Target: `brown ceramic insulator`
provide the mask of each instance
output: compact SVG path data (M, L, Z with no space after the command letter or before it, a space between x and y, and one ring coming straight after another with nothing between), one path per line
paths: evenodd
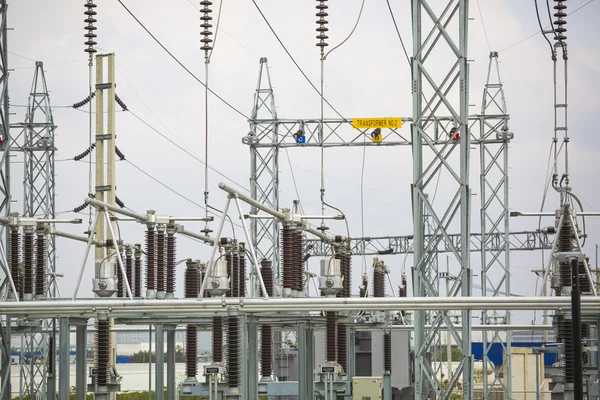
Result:
M98 386L106 386L109 382L109 378L110 346L110 321L106 319L97 321L97 340L96 344L97 350L97 380Z
M293 234L294 228L288 225L284 224L281 234L281 263L283 271L283 288L292 290L294 286L294 251L293 247L294 233Z
M159 229L156 235L156 272L157 270L156 279L156 288L157 292L165 292L165 235L163 230Z
M94 53L96 53L96 49L93 47L97 44L95 40L97 36L94 32L97 28L93 25L98 21L95 18L97 14L95 10L96 6L91 0L88 0L84 5L86 11L84 12L85 18L84 22L88 24L83 28L86 30L86 34L84 36L86 40L85 44L87 47L83 50L91 56Z
M559 335L563 344L564 348L564 371L565 381L568 383L574 383L574 358L573 349L572 326L572 322L569 320L563 319L558 321L558 327Z
M340 323L337 327L337 361L342 367L345 372L348 371L348 356L347 347L348 343L347 336L347 324Z
M166 249L166 293L173 294L175 289L175 277L176 249L176 238L173 232L168 232L167 238Z
M569 211L564 212L563 222L557 239L557 251L562 252L570 252L573 250L574 232L574 228L569 219ZM571 287L571 267L569 262L559 262L558 270L560 286L563 287ZM556 288L557 295L561 294L560 288Z
M24 235L23 247L24 261L24 270L23 293L25 294L29 294L33 295L33 232L26 231Z
M566 11L567 6L564 3L567 1L558 0L554 0L556 4L555 4L554 8L555 12L553 15L557 18L553 22L555 35L554 40L559 41L563 41L568 38L564 35L567 31L566 25L567 21L564 19L567 15Z
M46 295L46 238L44 232L39 232L38 230L36 241L36 262L35 295L38 296L42 296L42 297Z
M366 286L360 286L359 289L359 297L364 298L362 297L366 297Z
M195 263L187 263L186 267L185 276L185 281L184 294L185 298L197 298L199 291L199 286L198 271L196 267Z
M56 351L54 337L51 333L48 338L48 353L47 370L47 374L53 376L55 368L56 355Z
M261 325L261 376L266 378L272 376L272 329L271 325ZM271 260L263 259L261 262L261 275L268 295L272 297L274 288L272 264ZM260 296L264 296L261 288Z
M229 253L226 253L225 258L227 266L227 271L228 275L230 278L230 290L227 292L226 297L233 297L233 256L231 252L227 252Z
M10 267L11 273L17 292L14 297L21 297L22 292L19 263L20 261L20 233L16 230L11 230L10 239Z
M134 283L133 266L133 261L132 254L130 250L128 250L125 254L125 267L127 280L133 292L135 289Z
M318 34L316 37L319 41L316 45L322 49L321 51L323 52L324 47L329 46L325 39L329 39L325 32L329 32L327 27L328 21L325 19L328 15L327 11L328 7L325 3L328 0L317 0L318 3L316 7L318 11L315 15L320 19L316 21L317 25L317 29L316 30Z
M272 374L272 329L271 325L261 325L261 356L260 360L261 364L261 376L264 378L270 377Z
M149 290L155 290L156 286L155 273L156 247L155 249L156 233L154 227L148 227L145 240L146 240L146 288Z
M142 272L141 263L141 251L138 251L137 246L134 256L135 257L134 264L134 297L138 298L142 296L141 292L142 282L142 277L141 270Z
M237 251L232 253L232 269L231 280L230 284L231 284L232 297L240 297L240 286L239 263L239 254Z
M391 333L387 332L385 333L384 334L384 373L391 373L392 363L392 354L391 337Z
M385 297L385 272L382 267L376 266L373 271L373 297Z
M399 289L399 297L403 298L407 297L407 284L406 277L404 274L402 277L402 283ZM405 310L400 310L401 317L405 315Z
M239 322L239 317L235 316L227 318L228 328L228 385L230 388L237 387L240 381L240 353Z
M304 255L304 241L303 232L300 227L296 227L294 230L294 291L295 290L300 293L303 292L303 279L304 263L303 259Z
M579 272L580 292L583 293L592 293L591 284L591 283L586 273L585 266L585 262L581 261L578 266ZM589 266L589 261L588 264Z
M214 35L210 29L213 25L209 23L213 18L209 15L212 13L212 9L210 7L213 3L209 0L204 0L199 3L204 7L200 10L201 14L200 18L202 22L201 26L203 29L201 32L202 37L201 41L202 45L201 50L207 52L213 49L212 45L213 41L210 36Z
M239 281L238 279L239 287L239 297L246 297L246 261L245 244L240 242L239 247Z
M197 374L197 327L194 325L187 325L186 330L186 374L187 378L195 378Z
M124 281L121 269L118 263L116 253L115 256L115 271L117 279L117 292L116 296L120 298L124 297ZM122 254L120 255L123 256Z
M336 340L337 336L336 323L336 313L329 310L326 314L326 361L332 362L336 362Z
M212 321L212 346L213 362L222 362L223 360L223 317L219 317L215 316Z

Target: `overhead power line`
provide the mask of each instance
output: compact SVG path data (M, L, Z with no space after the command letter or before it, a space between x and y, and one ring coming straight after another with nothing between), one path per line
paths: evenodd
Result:
M267 25L288 56L292 61L296 67L311 86L315 90L319 96L322 96L321 92L312 82L288 50L285 45L279 37L261 9L255 0L251 0L257 9L263 19ZM347 120L327 99L323 98L324 102L341 118L347 121Z
M399 39L409 66L411 65L411 62L403 40L398 27L395 17L390 4L389 0L386 0L388 8L390 14L395 27L396 32Z
M152 38L171 58L191 76L222 102L234 111L246 119L250 119L249 117L219 95L211 89L207 87L205 83L203 82L190 70L170 51L165 47L162 43L135 15L121 0L117 0L122 6L131 16Z
M201 159L192 153L188 150L178 144L161 132L146 121L130 110L127 111L142 123L173 145L197 161L204 165L206 165L205 161ZM236 185L241 188L249 192L250 190L227 176L216 169L209 166L209 170L210 169L222 177Z

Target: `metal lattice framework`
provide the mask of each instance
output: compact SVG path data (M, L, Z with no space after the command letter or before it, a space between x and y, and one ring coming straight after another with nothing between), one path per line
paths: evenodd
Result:
M386 255L412 254L414 249L413 234L404 236L391 236L356 238L351 238L350 247L353 255L360 255L364 254L369 256ZM546 233L539 231L509 232L508 237L509 251L524 251L547 250L552 248L552 238ZM488 232L485 236L484 251L497 253L505 251L507 240L504 232ZM331 246L318 239L305 239L306 254L311 256L331 256ZM451 252L453 248L460 246L461 234L448 234L449 241L454 245L449 247L446 243L438 243L437 253L446 253ZM470 233L470 252L482 252L482 233ZM493 291L498 291L499 285L491 285L492 277L488 277L488 288L494 287ZM425 235L424 239L426 245L434 238L430 235Z
M250 183L251 197L273 209L279 210L279 153L278 148L274 146L262 147L257 145L255 138L267 138L272 143L278 141L278 127L274 96L266 58L261 58L259 76L250 123L250 135L245 138L250 138L251 168ZM253 219L250 225L252 240L259 259L266 258L272 260L276 277L279 278L279 232L277 222L271 219L259 220ZM254 214L259 211L253 207L250 212Z
M23 217L35 217L47 219L55 218L55 148L54 144L55 128L47 85L42 62L35 62L35 69L24 122L10 126L19 133L11 136L11 152L23 152L24 166L24 188ZM20 377L20 393L29 395L31 399L46 393L47 374L48 334L25 330L21 336ZM56 270L55 241L54 235L46 235L46 243L44 256L48 277L46 297L55 298L58 292L55 274ZM42 320L44 331L56 335L55 320ZM36 355L41 355L41 362L37 362Z
M412 126L413 178L414 265L413 274L414 295L421 297L440 297L439 288L437 284L437 249L439 242L449 247L455 261L460 267L460 271L450 290L449 296L471 296L471 271L469 255L470 220L469 159L470 139L468 113L468 90L469 86L467 58L468 30L468 0L452 0L445 2L444 7L435 7L426 0L413 0L412 6L413 47L412 68L413 116ZM462 392L465 399L473 399L473 361L471 353L471 311L462 310L462 326L458 328L445 312L415 312L414 353L415 400L423 400L436 394L438 398L448 398L459 382L463 382ZM441 383L430 359L431 353L439 339L442 326L447 326L454 341L461 353L460 362L445 386ZM432 121L439 115L452 115L453 130L443 145L436 145ZM432 202L435 186L435 175L444 174L447 197ZM461 233L460 245L456 246L448 237L449 229L459 229ZM432 241L425 242L425 228L429 219L434 228ZM455 133L460 133L460 140L453 140Z
M509 218L508 144L513 135L508 130L508 118L505 97L498 64L498 52L490 52L487 82L484 89L481 110L481 138L483 142L480 147L480 186L482 243L486 244L481 252L481 286L489 289L491 296L499 296L510 293L510 255L511 245L509 231ZM484 370L489 365L494 373L489 377L483 373L483 399L487 399L500 389L507 398L512 398L512 378L509 372L503 380L491 362L489 355L493 344L501 345L506 355L505 362L506 371L510 371L511 361L511 331L501 333L497 330L482 332ZM510 324L510 311L490 312L484 311L481 316L481 325ZM496 246L489 246L488 237L496 237ZM501 139L496 143L485 143L487 137ZM482 295L487 297L488 291L484 290Z
M0 0L0 142L0 216L7 216L10 211L10 166L9 161L10 139L8 88L8 80L9 74L8 70L7 29L7 0ZM11 317L0 317L0 378L3 383L0 389L0 399L5 400L10 398L11 389L10 378L11 332ZM0 227L0 246L4 247L7 243L6 236L8 232L4 227ZM6 279L0 288L0 301L5 299L4 294L8 292ZM3 265L6 271L9 266Z

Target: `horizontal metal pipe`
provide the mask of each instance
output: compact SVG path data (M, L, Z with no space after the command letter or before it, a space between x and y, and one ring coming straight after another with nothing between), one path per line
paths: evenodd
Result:
M87 236L78 235L51 229L49 233L53 235L70 239L78 241L85 243L87 243L89 239ZM103 242L95 240L91 243L96 246L103 246Z
M251 198L241 193L221 182L219 184L219 188L233 196L236 197L250 205L272 216L281 220L285 220L285 214L267 207Z
M510 214L511 217L522 217L520 216L529 217L553 217L557 214L554 212L526 212L512 211ZM591 217L594 216L600 216L600 212L578 212L577 211L576 216L587 216Z
M114 317L136 314L175 316L198 316L219 312L262 313L285 312L355 311L359 310L374 311L419 310L525 310L570 309L570 299L557 297L546 298L534 297L507 298L473 297L457 297L453 298L298 298L291 299L283 298L258 299L241 298L163 300L132 300L114 299L66 301L58 300L49 300L13 303L9 302L0 303L0 314L5 315L47 316L74 315L93 315L101 310L106 310ZM600 303L594 298L582 298L582 310L587 311L600 311Z
M178 225L177 228L177 232L182 235L194 238L202 241L208 244L214 244L214 238L208 237L202 234L201 234L187 230L182 225Z
M300 219L306 220L313 219L336 220L343 220L344 216L342 215L328 216L317 216L319 215L312 216L302 215L301 214ZM272 216L256 215L248 214L244 214L244 218L247 219L274 219L276 218Z
M104 208L110 211L127 216L135 219L143 223L146 223L148 219L146 214L139 214L119 207L105 202L99 201L95 199L90 198L86 198L85 203L98 208Z

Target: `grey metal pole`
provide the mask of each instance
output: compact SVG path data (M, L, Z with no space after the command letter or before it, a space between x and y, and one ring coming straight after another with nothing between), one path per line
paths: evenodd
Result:
M52 342L52 346L49 346L48 353L48 362L52 364L52 371L47 373L47 397L50 399L56 399L56 375L57 377L56 368L56 330L56 319L53 319L52 324L52 328L49 334Z
M168 326L166 336L167 334L167 400L175 400L175 389L176 385L175 366L175 356L176 352L175 341L175 326Z
M255 371L255 368L258 364L258 327L256 322L250 322L248 325L248 365L252 367L247 368L248 373L247 392L248 400L258 400L258 375ZM302 361L302 356L298 358ZM300 354L304 354L301 351Z
M59 320L59 390L59 400L69 400L69 392L70 388L69 384L70 374L70 342L69 321L68 317L61 317Z
M314 399L314 379L313 375L314 359L315 356L314 351L314 328L310 325L306 330L306 350L307 384L307 395L306 399L310 400Z
M299 380L298 384L299 388L299 399L302 400L308 399L307 394L308 388L307 365L307 354L306 331L306 322L299 322L297 325L297 329L298 355L299 353L298 362Z
M149 366L148 382L149 386L148 387L148 400L152 400L152 336L151 338L152 332L152 325L149 325L149 334L148 341L149 345L148 356L148 368Z
M155 371L155 382L156 400L164 400L164 332L162 324L157 324L155 337L156 343L156 356L155 360L156 364Z
M76 400L86 400L86 386L87 352L87 326L84 324L79 324L76 328Z
M536 400L540 400L540 384L539 373L540 375L539 369L540 371L539 360L540 354L536 352L534 352L536 359L536 367L535 365L536 371Z

